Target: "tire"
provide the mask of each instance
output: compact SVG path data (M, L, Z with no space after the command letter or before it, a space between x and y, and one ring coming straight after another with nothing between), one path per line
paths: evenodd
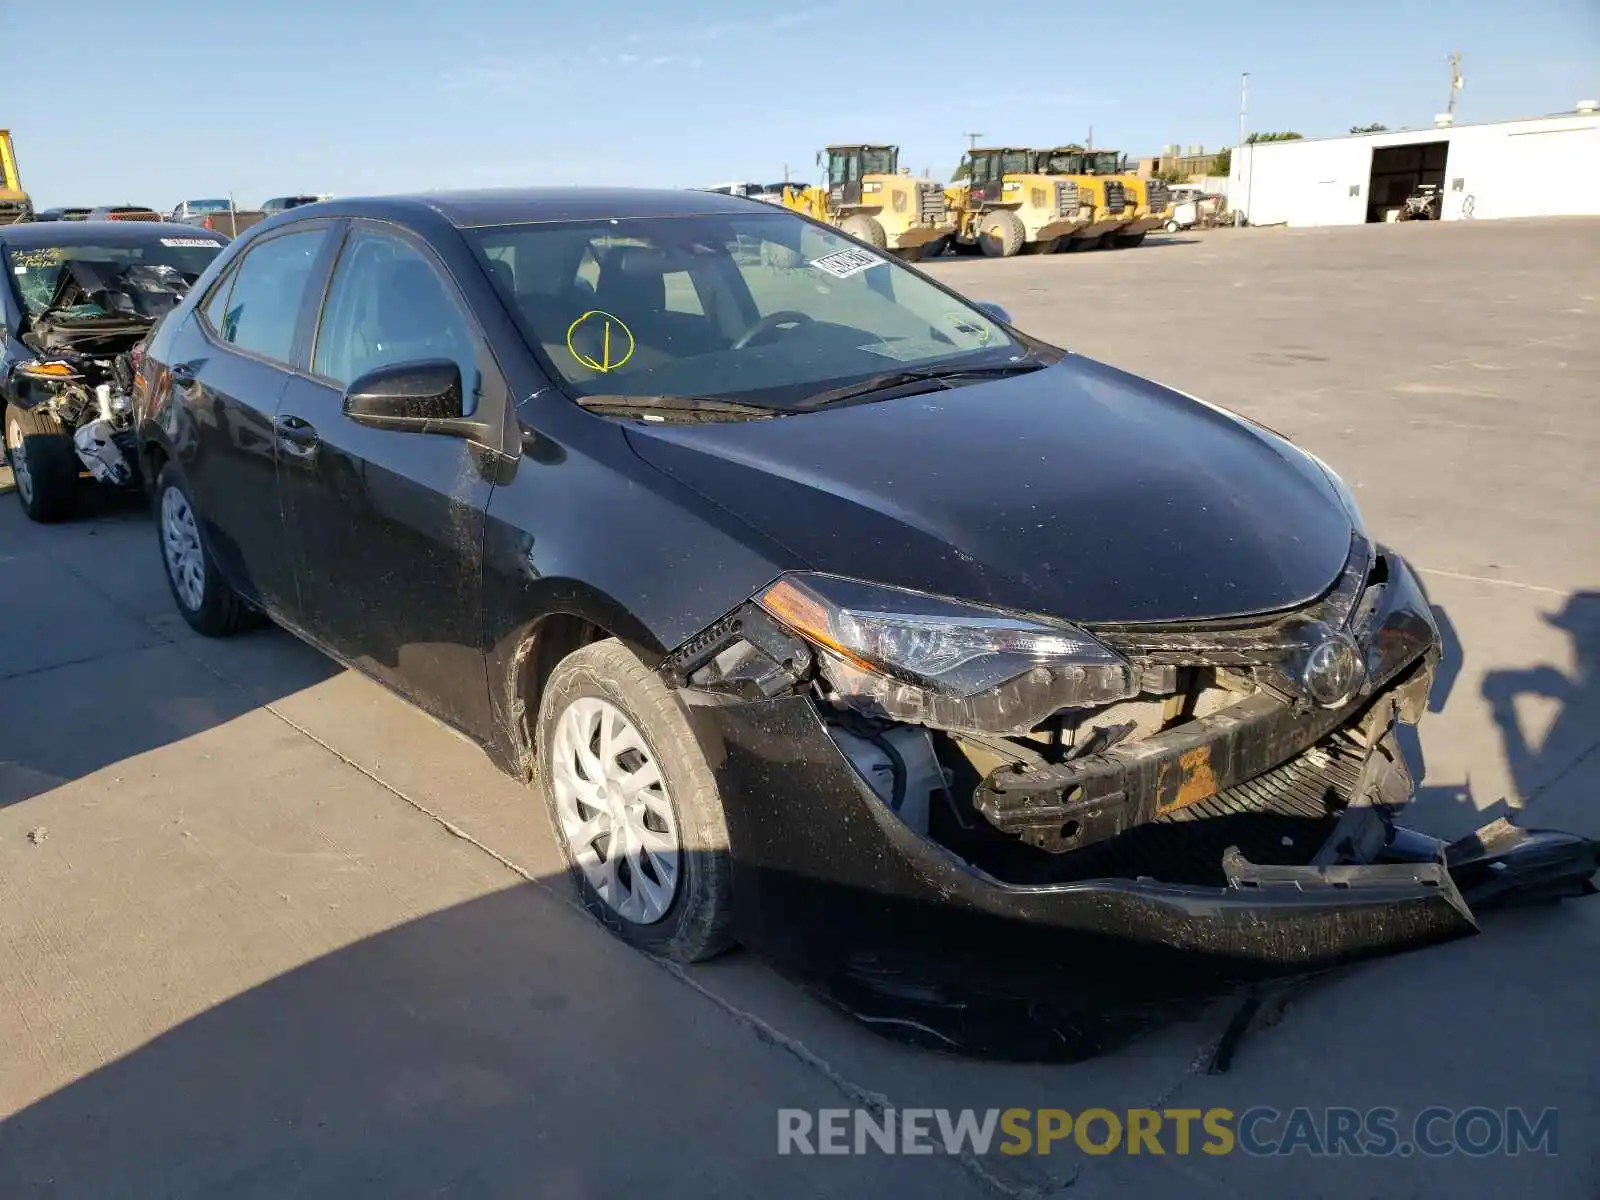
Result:
M876 218L863 214L855 214L844 219L840 227L843 232L880 250L885 249L887 245L887 237L881 224Z
M1176 220L1169 220L1163 227L1164 231L1170 234L1174 234L1179 232L1181 227Z
M1140 245L1145 241L1146 235L1145 231L1134 234L1124 235L1120 234L1114 235L1114 245L1119 248L1132 248Z
M1103 234L1094 243L1096 249L1108 249L1113 248L1116 244L1117 235L1114 231Z
M580 648L556 665L543 691L537 721L535 776L579 901L586 910L621 939L650 954L679 963L702 961L720 954L733 944L732 881L726 822L715 779L678 699L649 667L620 641L609 639ZM632 793L646 798L620 836L639 840L645 833L673 845L671 856L641 844L606 867L620 833L607 805L631 773L646 771L653 762L660 782ZM596 738L601 725L620 715L633 730L629 737L640 744L609 755L611 772L604 769ZM662 897L668 874L657 864L672 862L670 900ZM575 848L569 837L587 828L591 840ZM616 902L598 889L597 877Z
M1010 257L1016 255L1024 244L1025 228L1015 213L1007 209L998 209L982 215L979 220L978 241L984 255L988 257Z
M18 498L26 515L36 523L53 523L67 519L76 513L79 498L81 465L71 438L52 415L7 404L4 415L4 434L8 461L12 469Z
M161 470L154 489L154 509L156 530L165 575L175 603L189 626L204 636L221 638L233 635L249 625L252 613L217 571L191 497L178 469L169 462Z
M921 262L928 255L925 245L915 247L903 247L894 251L893 254L903 262L910 264Z
M981 253L976 242L963 242L958 239L952 242L950 247L954 254L961 256L973 256Z
M1060 243L1063 239L1059 238L1051 238L1038 241L1024 243L1022 253L1035 255L1052 254L1058 251Z

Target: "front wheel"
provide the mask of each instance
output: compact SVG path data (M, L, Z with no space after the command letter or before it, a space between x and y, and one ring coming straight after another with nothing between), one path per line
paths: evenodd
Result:
M840 227L843 232L879 250L885 249L887 245L887 236L881 223L874 217L864 214L855 214L845 218Z
M35 522L50 523L66 519L75 513L79 492L80 465L72 439L52 415L8 405L5 410L4 432L8 463L11 467L17 495L26 515Z
M585 909L626 942L654 955L685 964L713 957L733 944L731 867L726 822L716 780L679 701L659 677L619 640L609 639L580 648L557 665L546 684L539 707L535 772L576 892Z
M218 572L201 531L201 523L186 485L175 467L167 463L158 476L154 501L157 529L166 576L173 597L186 622L199 633L211 637L225 637L240 631L248 622L249 610Z
M979 223L978 242L984 255L990 257L1012 257L1022 249L1025 237L1025 228L1015 213L1008 209L997 209L983 215Z
M1165 232L1172 234L1179 232L1181 227L1176 220L1168 220L1163 227Z

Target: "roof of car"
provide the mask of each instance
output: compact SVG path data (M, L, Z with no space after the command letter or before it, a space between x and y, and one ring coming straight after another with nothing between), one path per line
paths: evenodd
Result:
M165 222L95 221L55 221L6 226L0 229L0 244L18 247L61 246L92 244L101 245L138 245L160 237L199 238L223 243L226 239L210 231L191 225Z
M432 210L459 229L523 223L747 212L755 202L743 198L692 190L625 188L545 187L534 188L425 193L364 198L342 198L291 210L297 217L330 214L402 217L419 209Z

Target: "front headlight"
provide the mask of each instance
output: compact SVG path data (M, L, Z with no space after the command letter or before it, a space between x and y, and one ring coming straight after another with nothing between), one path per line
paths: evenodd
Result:
M1019 616L978 605L819 574L801 573L786 575L755 597L763 611L818 648L824 676L842 701L863 712L888 719L949 729L1008 734L1026 733L1060 708L1101 705L1138 694L1138 678L1132 666L1085 632L1069 624Z

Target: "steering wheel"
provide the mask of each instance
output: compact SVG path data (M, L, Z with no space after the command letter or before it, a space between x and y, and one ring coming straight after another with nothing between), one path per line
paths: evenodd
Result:
M761 318L734 341L730 349L738 350L746 348L758 335L784 327L802 327L815 324L815 319L805 313L793 310L779 310Z

